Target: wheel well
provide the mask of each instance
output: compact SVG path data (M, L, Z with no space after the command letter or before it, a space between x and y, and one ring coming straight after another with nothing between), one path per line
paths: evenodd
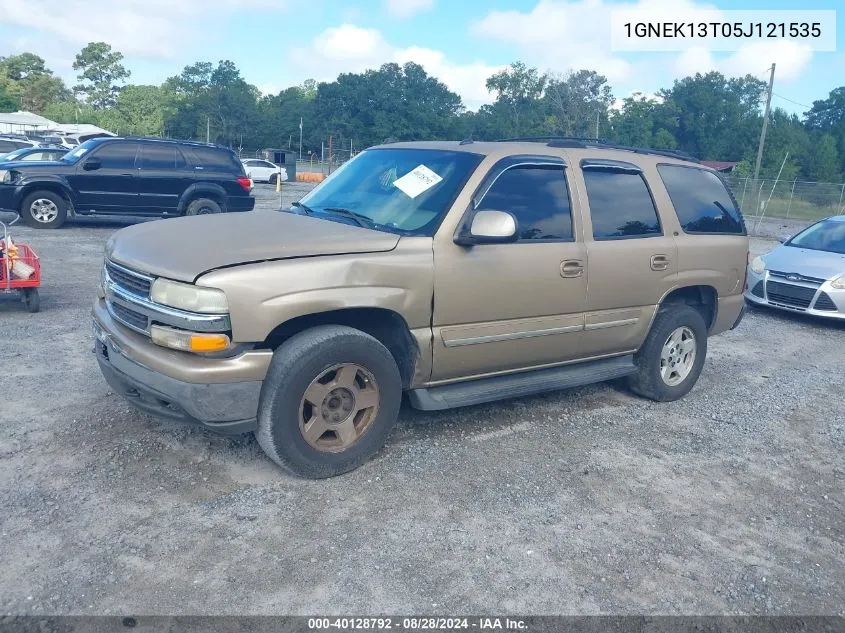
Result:
M66 190L60 184L49 182L42 183L34 183L26 188L21 195L19 212L23 212L23 203L26 198L35 192L46 191L57 194L63 199L67 206L67 210L70 215L73 211L73 204Z
M274 350L292 336L310 328L321 325L343 325L363 331L380 341L390 352L397 364L402 380L403 387L407 388L411 383L419 351L406 322L402 316L390 310L378 308L347 308L296 317L277 326L260 346Z
M212 200L221 206L221 207L225 212L226 204L225 196L221 196L218 192L206 190L202 190L200 191L195 191L185 196L183 204L181 208L181 214L184 214L187 210L190 204L198 199L205 198Z
M674 303L680 303L689 305L699 311L703 318L708 329L712 326L716 316L717 302L717 293L714 287L703 285L699 285L675 289L666 296L661 303L661 308Z

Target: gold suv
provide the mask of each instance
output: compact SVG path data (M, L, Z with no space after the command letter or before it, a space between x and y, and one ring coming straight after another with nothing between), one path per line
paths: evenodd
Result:
M674 401L691 390L703 369L709 336L736 327L742 316L749 240L735 201L717 173L673 152L615 146L587 139L556 138L497 142L422 142L385 144L360 153L288 210L217 214L141 224L117 231L108 243L100 292L94 306L95 352L105 378L116 391L147 412L194 422L223 433L254 432L267 456L289 472L316 479L355 469L383 447L396 421L404 392L413 407L425 410L454 408L625 377L633 392L656 401Z

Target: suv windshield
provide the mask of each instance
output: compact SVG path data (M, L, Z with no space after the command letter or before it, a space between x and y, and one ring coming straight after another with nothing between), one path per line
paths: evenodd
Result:
M343 165L320 185L302 199L300 207L310 213L344 222L363 225L380 230L408 235L432 235L439 222L483 157L474 153L422 149L386 148L366 150Z
M840 254L845 254L845 221L839 220L824 220L809 227L794 237L785 244L788 246L830 252Z
M77 162L80 158L94 147L95 147L96 143L92 141L87 141L79 145L75 148L62 156L60 160L64 162L73 163Z

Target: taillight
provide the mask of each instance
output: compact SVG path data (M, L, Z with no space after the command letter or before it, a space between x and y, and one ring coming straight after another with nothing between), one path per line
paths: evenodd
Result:
M744 292L748 290L748 280L747 271L750 264L751 259L750 250L747 252L746 263L744 281L744 286L743 290Z
M238 183L246 192L250 192L250 179L246 177L240 177L236 179Z

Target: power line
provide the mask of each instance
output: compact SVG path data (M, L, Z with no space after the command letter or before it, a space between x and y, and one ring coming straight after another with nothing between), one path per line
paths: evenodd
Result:
M774 96L794 104L797 105L808 108L812 109L813 106L799 102L793 100L783 96L776 93L773 93Z

